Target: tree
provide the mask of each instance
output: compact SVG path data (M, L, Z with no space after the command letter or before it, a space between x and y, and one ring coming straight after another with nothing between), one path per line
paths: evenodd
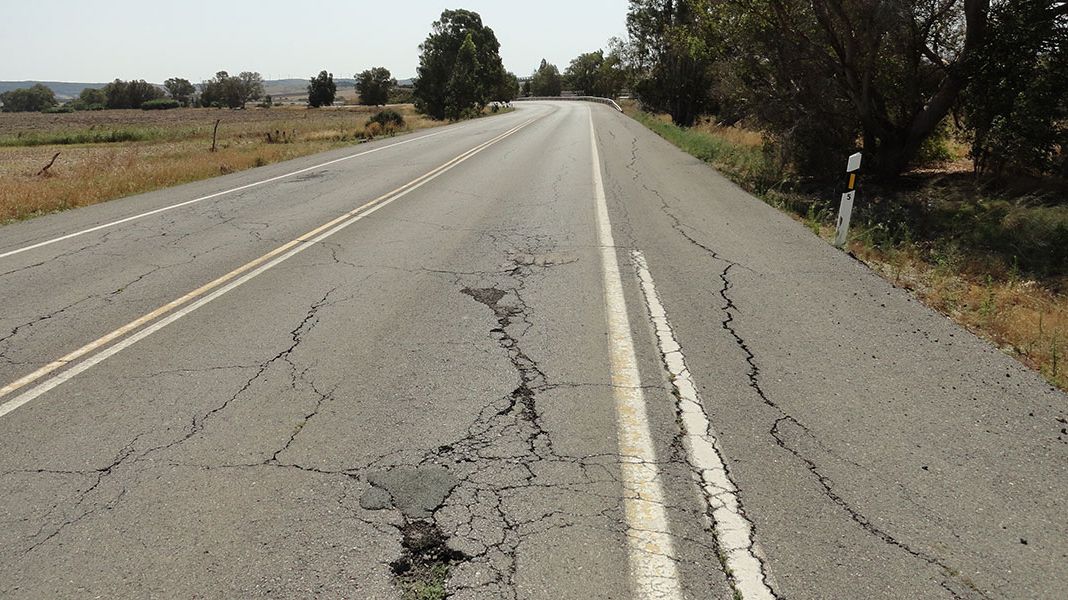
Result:
M506 76L499 53L500 45L492 29L483 25L481 18L477 13L465 10L446 10L432 26L432 31L420 47L421 55L414 88L417 110L436 119L445 119L448 100L467 95L467 92L450 89L450 82L454 81L457 58L461 47L470 35L475 51L475 63L477 67L471 81L470 97L480 111L487 104L488 99Z
M556 65L550 64L543 58L538 68L534 73L530 81L530 87L531 93L535 96L560 96L562 91L562 78Z
M106 105L107 99L106 93L102 89L94 88L84 88L79 95L79 102L86 108L92 108L97 107L102 108Z
M336 95L336 84L334 83L332 74L324 70L311 79L307 88L308 94L308 104L313 108L332 105Z
M185 79L176 77L168 79L164 82L164 86L171 98L179 102L184 106L189 106L196 91L195 87L192 83Z
M479 66L472 34L468 33L460 47L455 61L452 75L449 80L447 87L446 106L446 116L451 120L458 120L475 116L480 112L482 107L479 87L477 78Z
M111 109L139 109L147 101L163 98L165 93L157 87L143 80L124 81L117 79L103 87L103 91L106 97L106 108Z
M530 80L524 81L521 87L521 92L520 92L523 97L530 97L532 94Z
M515 99L520 89L518 78L514 73L506 72L505 75L494 89L491 95L490 99L495 102L509 103Z
M999 174L1011 166L1020 171L1038 174L1056 173L1059 167L1063 176L1068 174L1068 108L1068 3L1045 0L1019 0L995 4L991 12L988 42L978 54L976 72L964 94L963 111L966 123L974 133L971 153L976 174Z
M0 108L1 112L33 112L42 111L57 105L58 103L52 90L42 84L35 84L29 88L20 88L0 94L0 102L4 106Z
M244 108L248 102L261 98L264 92L263 81L259 73L253 72L243 72L236 76L231 76L225 71L219 71L213 78L202 83L200 102L202 106L228 107L233 109L238 108Z
M602 50L582 54L571 61L563 76L564 83L569 89L589 95L609 98L617 96L625 84L626 76L622 66L622 61L618 53L609 54L607 58Z
M388 103L391 91L396 84L389 70L383 67L376 67L364 71L356 75L356 89L359 95L359 104L371 106L384 105Z
M199 99L199 105L205 107L221 107L227 105L226 99L227 95L226 90L226 86L229 79L229 74L225 71L219 71L213 78L206 80L201 83L201 87Z
M715 60L700 17L710 10L701 0L632 0L627 19L628 32L631 39L631 54L638 80L634 88L645 107L650 109L669 113L674 123L681 126L691 126L709 105L711 82L709 69Z
M870 0L721 0L698 12L697 33L712 32L709 47L725 53L712 58L731 62L731 71L749 106L754 107L760 119L784 139L789 152L808 166L805 171L832 168L812 161L822 156L838 160L856 148L855 139L862 138L867 170L882 178L893 177L907 169L925 142L935 133L975 74L979 52L985 43L990 0L911 0L907 2L874 2Z
M238 82L237 88L240 101L240 108L244 108L248 102L257 100L263 97L264 91L264 83L261 75L257 72L247 72L242 72L237 76Z

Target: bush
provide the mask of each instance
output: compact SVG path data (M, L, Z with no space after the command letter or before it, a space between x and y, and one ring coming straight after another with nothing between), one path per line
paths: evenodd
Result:
M146 101L140 106L144 110L165 110L179 108L182 104L177 100L164 98Z
M991 210L991 216L998 219L988 227L977 228L980 236L979 242L1009 258L1024 271L1041 275L1064 275L1068 270L1068 206L1028 206L1022 203L1000 203L998 210Z
M366 124L376 123L383 129L390 127L395 128L400 128L405 126L405 121L403 116L395 110L387 109L377 113L368 120Z
M75 107L68 104L63 105L55 106L44 109L40 112L47 114L56 114L71 113L75 112Z

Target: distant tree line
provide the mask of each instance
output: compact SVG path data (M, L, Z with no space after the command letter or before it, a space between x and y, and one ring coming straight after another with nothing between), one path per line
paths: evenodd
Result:
M374 67L357 74L355 85L360 104L373 105L412 101L419 111L435 119L458 120L478 115L491 103L508 103L516 97L520 89L517 77L504 69L499 52L500 45L492 29L484 25L478 13L465 10L446 10L432 25L431 33L420 46L420 63L412 89L400 90L390 71L383 67ZM62 108L72 110L91 110L119 108L168 108L181 106L245 108L249 102L265 99L261 106L271 106L270 96L264 97L264 83L259 73L245 72L234 75L222 70L197 86L182 78L170 78L160 87L141 80L127 81L116 80L100 90L88 88ZM46 86L38 85L29 89L12 91L0 96L5 111L54 109L58 104L53 93ZM332 105L337 97L337 87L332 74L324 70L308 80L308 106L315 108ZM611 71L603 65L612 62L599 53L593 53L582 62L583 70L574 77L593 93L608 93L596 74ZM559 94L560 73L556 70L551 92Z
M817 175L838 172L843 157L862 146L871 171L890 179L907 170L952 128L968 134L976 171L995 173L1010 167L1027 172L1068 175L1068 4L1062 0L915 0L907 2L874 2L862 0L630 0L627 41L616 45L635 93L648 109L669 113L676 124L689 127L702 115L713 115L724 124L744 120L766 131L801 173Z
M627 84L627 72L621 54L617 49L607 54L602 50L584 53L573 59L562 74L557 66L542 59L538 68L524 85L521 92L525 96L560 96L565 89L575 94L611 98L618 96Z
M42 84L35 84L29 88L21 88L0 93L1 112L37 112L46 110L56 106L58 102L53 91Z

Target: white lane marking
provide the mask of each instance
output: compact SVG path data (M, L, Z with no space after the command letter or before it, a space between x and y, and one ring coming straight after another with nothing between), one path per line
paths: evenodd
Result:
M167 206L89 228L13 250L0 253L0 259L15 255L108 228L211 199L271 183L290 177L356 158L440 135L447 132L443 130L343 157L274 177Z
M664 496L656 462L656 454L649 429L646 409L621 280L602 177L592 113L591 109L589 115L598 243L600 247L610 352L611 380L616 403L619 451L624 492L624 510L628 528L630 570L636 598L679 600L682 596L671 535L664 505Z
M498 142L512 135L538 119L532 119L464 153L396 190L369 202L307 233L183 297L156 310L56 361L0 389L0 397L36 380L84 356L144 324L213 289L218 289L190 305L145 328L0 405L1 418L75 376L259 275L417 189Z
M694 476L702 490L710 509L711 523L735 589L746 600L776 600L765 580L762 561L757 556L759 551L753 538L752 524L741 512L737 489L728 474L709 419L685 361L684 355L671 326L643 254L638 250L633 250L632 255L649 314L654 327L662 360L677 394L678 402L677 410L683 430L684 445L689 454Z

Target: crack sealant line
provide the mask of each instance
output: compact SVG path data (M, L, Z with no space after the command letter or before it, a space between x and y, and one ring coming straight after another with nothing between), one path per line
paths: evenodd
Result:
M646 406L627 311L607 206L592 110L589 110L589 121L592 165L596 212L597 234L600 250L609 345L611 379L616 404L620 469L624 494L623 502L626 521L630 568L634 596L643 600L681 600L683 596L675 559L675 551L666 513L661 478L656 465L656 455L649 427Z
M0 388L0 398L86 356L92 355L70 368L0 405L0 417L4 416L71 378L221 296L303 251L314 246L369 215L412 192L491 146L519 131L540 118L535 118L526 121L502 134L471 149L418 178L396 189L334 219L188 294L157 309L100 338L30 374ZM95 354L93 352L120 338L120 341ZM127 337L122 337L153 321L155 322ZM198 296L204 296L190 304ZM167 317L155 320L169 313Z
M359 157L434 137L446 133L449 129L436 132L350 155L318 164L281 175L174 204L124 218L12 250L0 253L0 259L15 255L77 237L154 215L237 192L260 186Z
M737 489L729 475L710 422L695 384L685 362L685 358L660 299L643 254L638 250L633 250L632 255L648 312L655 331L662 361L668 373L678 401L677 411L683 430L683 440L693 474L701 488L709 509L714 532L719 547L725 556L725 566L730 574L734 589L746 600L775 600L776 596L766 581L764 564L758 556L752 525L743 512Z

